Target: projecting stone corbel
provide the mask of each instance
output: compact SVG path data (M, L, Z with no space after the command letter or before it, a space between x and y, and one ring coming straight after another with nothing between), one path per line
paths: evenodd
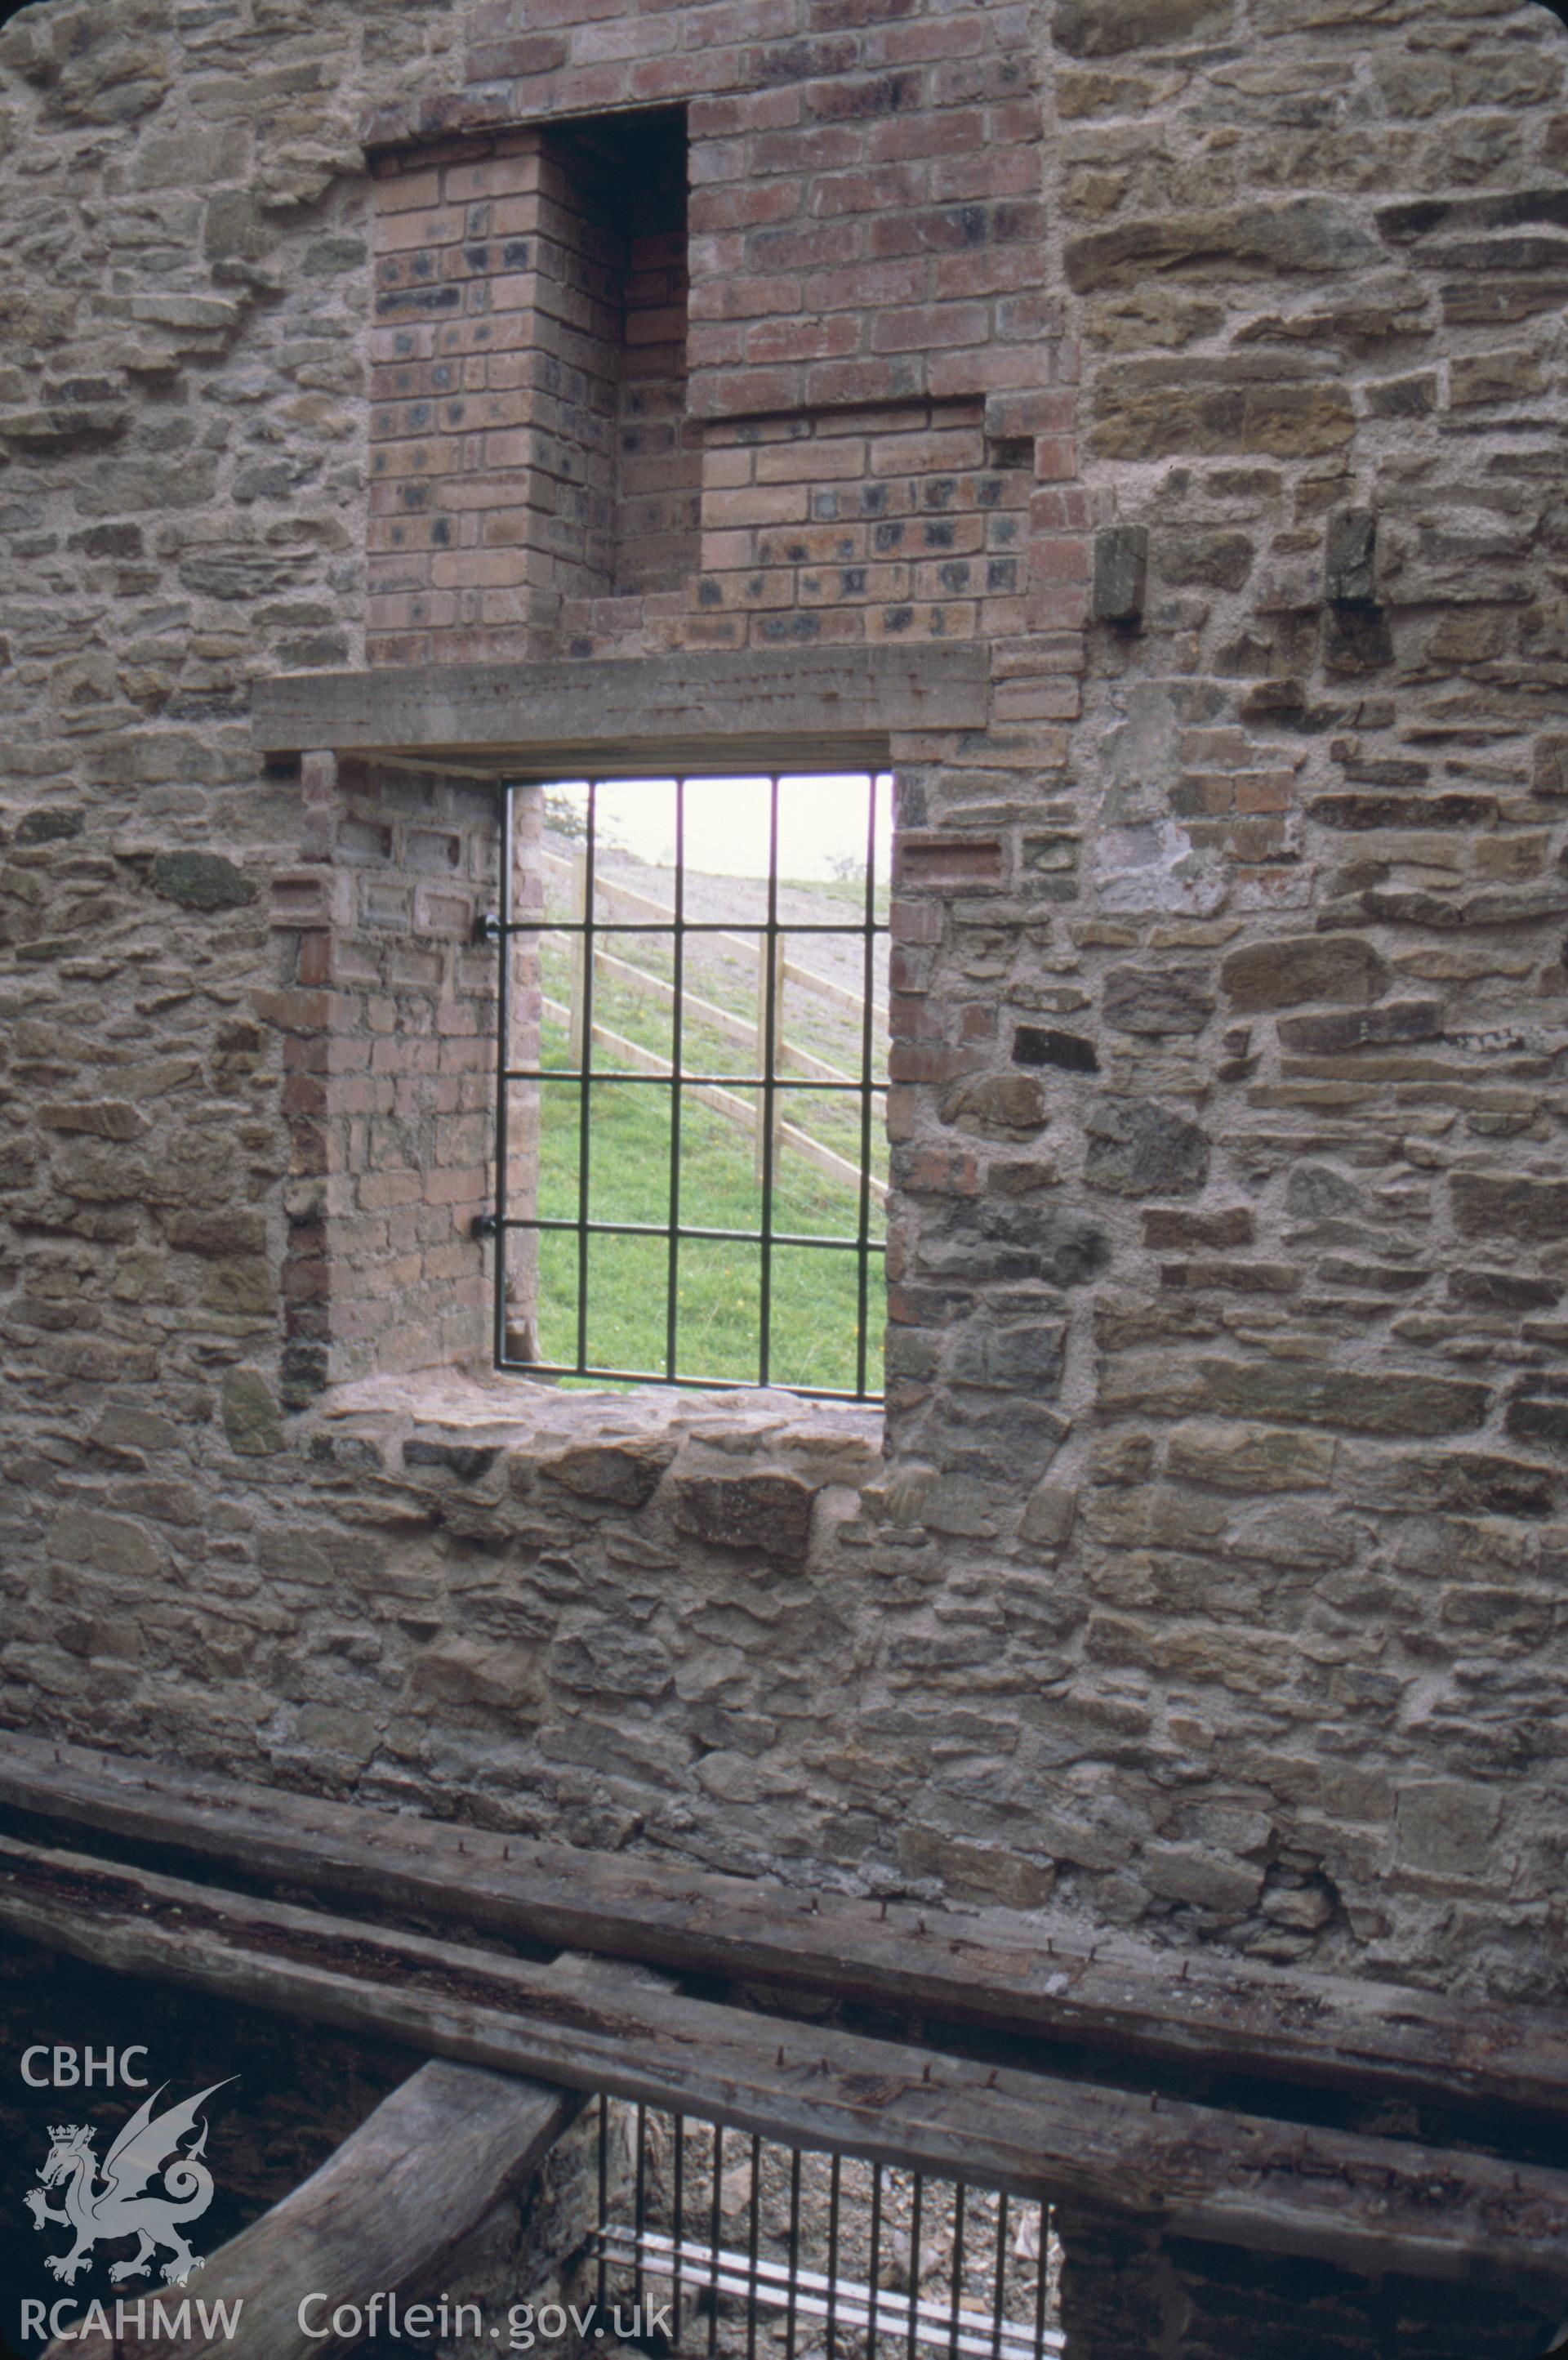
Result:
M1371 608L1377 606L1377 519L1373 510L1347 508L1333 512L1329 517L1325 557L1324 595L1329 604L1341 608Z
M1095 534L1092 600L1093 619L1124 625L1140 621L1145 606L1148 568L1149 534L1146 527L1125 525L1105 528Z

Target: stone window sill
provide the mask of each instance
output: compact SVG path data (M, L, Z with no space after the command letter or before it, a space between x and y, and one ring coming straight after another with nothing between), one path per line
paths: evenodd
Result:
M809 1553L813 1502L826 1489L860 1491L883 1478L881 1409L809 1401L782 1391L702 1393L652 1386L627 1393L566 1390L521 1378L446 1369L365 1379L335 1387L323 1395L310 1416L310 1454L321 1467L464 1496L480 1513L541 1488L562 1504L631 1514L669 1509L677 1530L713 1546L758 1550L771 1557L799 1560Z

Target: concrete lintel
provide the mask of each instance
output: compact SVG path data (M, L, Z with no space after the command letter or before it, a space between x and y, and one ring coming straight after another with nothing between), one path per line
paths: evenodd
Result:
M591 767L602 774L636 772L649 764L730 767L743 761L882 763L895 734L983 727L989 709L987 651L983 645L927 645L915 649L875 647L819 651L753 650L474 666L440 665L354 672L288 673L256 683L253 712L255 741L263 753L332 752L458 761L500 777L546 777Z

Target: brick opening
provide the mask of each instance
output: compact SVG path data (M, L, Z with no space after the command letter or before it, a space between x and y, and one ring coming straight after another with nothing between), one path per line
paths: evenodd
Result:
M370 611L372 660L391 661L549 652L601 623L600 602L681 590L697 568L702 463L700 434L687 416L687 128L684 110L662 109L506 135L485 156L428 152L387 164L378 178Z

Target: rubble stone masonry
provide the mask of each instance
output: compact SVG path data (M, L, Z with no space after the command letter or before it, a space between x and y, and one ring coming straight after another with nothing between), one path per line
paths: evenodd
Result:
M1568 1791L1568 1181L1563 1164L1568 968L1568 33L1530 0L43 0L0 34L0 1718L321 1790L858 1889L1077 1911L1164 1939L1519 1996L1562 1992ZM264 759L250 728L253 684L282 672L570 661L683 656L963 642L987 651L988 726L898 737L887 1418L791 1401L572 1396L485 1375L494 958L472 939L496 890L494 791L429 760Z

